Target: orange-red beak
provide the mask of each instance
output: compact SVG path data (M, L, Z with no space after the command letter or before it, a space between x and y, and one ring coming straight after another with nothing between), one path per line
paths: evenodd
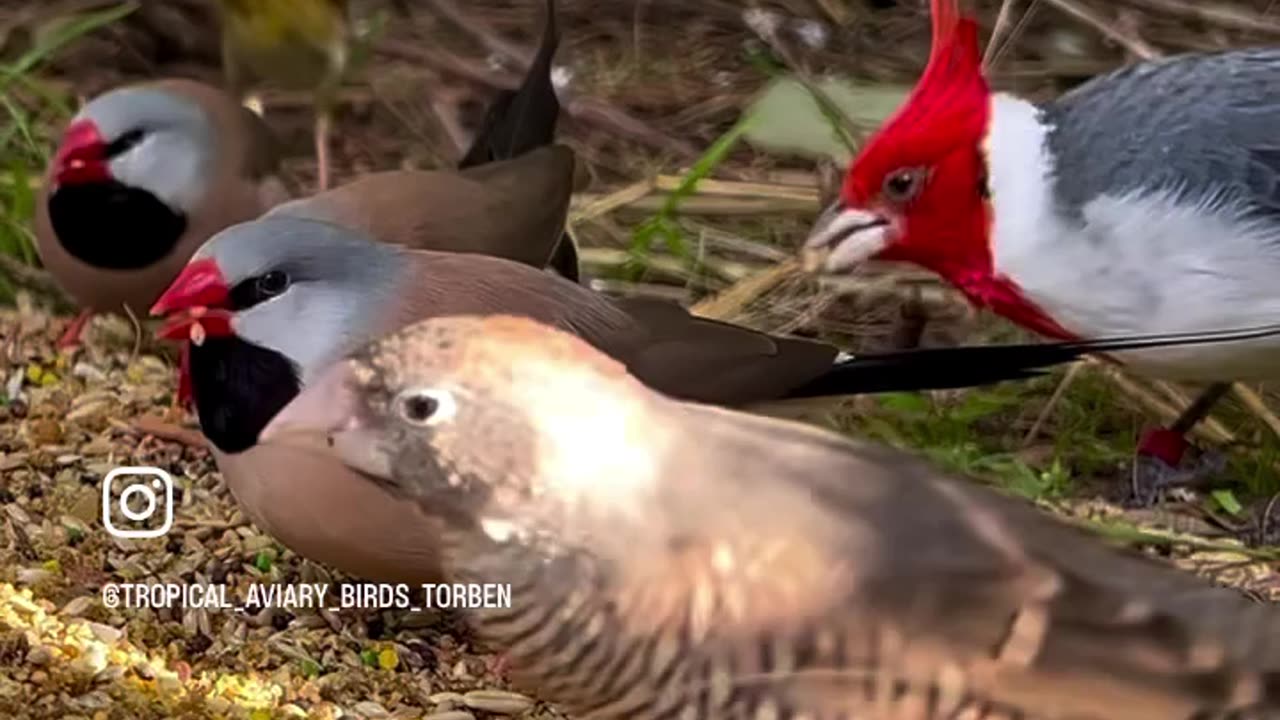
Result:
M81 119L70 124L64 133L53 162L53 179L57 185L99 182L109 180L110 176L106 163L106 144L96 125L88 119Z
M231 324L233 313L227 308L230 298L230 289L215 261L209 257L190 262L151 308L150 315L170 317L157 332L158 337L171 340L189 340L199 346L206 337L225 337L233 335Z

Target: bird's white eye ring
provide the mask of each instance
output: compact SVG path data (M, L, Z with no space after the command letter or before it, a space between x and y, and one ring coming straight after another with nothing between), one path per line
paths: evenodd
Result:
M434 426L449 420L457 413L457 405L452 393L447 391L433 388L412 388L400 392L393 401L393 408L398 417L408 424L420 427Z

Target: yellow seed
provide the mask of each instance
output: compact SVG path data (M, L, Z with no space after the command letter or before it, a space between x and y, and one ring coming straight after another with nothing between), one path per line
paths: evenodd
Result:
M398 665L398 655L394 647L386 647L379 652L377 658L379 666L384 669L389 670L395 669Z

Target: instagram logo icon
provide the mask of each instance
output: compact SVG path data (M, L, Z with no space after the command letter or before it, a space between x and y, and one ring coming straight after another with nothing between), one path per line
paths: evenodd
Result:
M102 491L102 506L103 522L108 533L119 538L155 538L163 535L171 529L173 522L173 481L168 473L156 467L118 467L105 475ZM160 500L157 495L160 491L164 494L162 516L157 523ZM113 505L112 500L117 488L117 478L121 492ZM116 511L128 523L121 523Z

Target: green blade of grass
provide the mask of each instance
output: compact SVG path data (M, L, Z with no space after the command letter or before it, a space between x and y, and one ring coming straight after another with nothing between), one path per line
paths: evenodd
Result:
M743 118L713 142L682 178L680 183L667 197L662 207L653 217L636 227L629 252L640 265L652 250L654 239L662 239L669 252L692 265L691 255L675 220L681 202L695 192L700 181L710 175L724 160L745 135L750 123L750 118Z

